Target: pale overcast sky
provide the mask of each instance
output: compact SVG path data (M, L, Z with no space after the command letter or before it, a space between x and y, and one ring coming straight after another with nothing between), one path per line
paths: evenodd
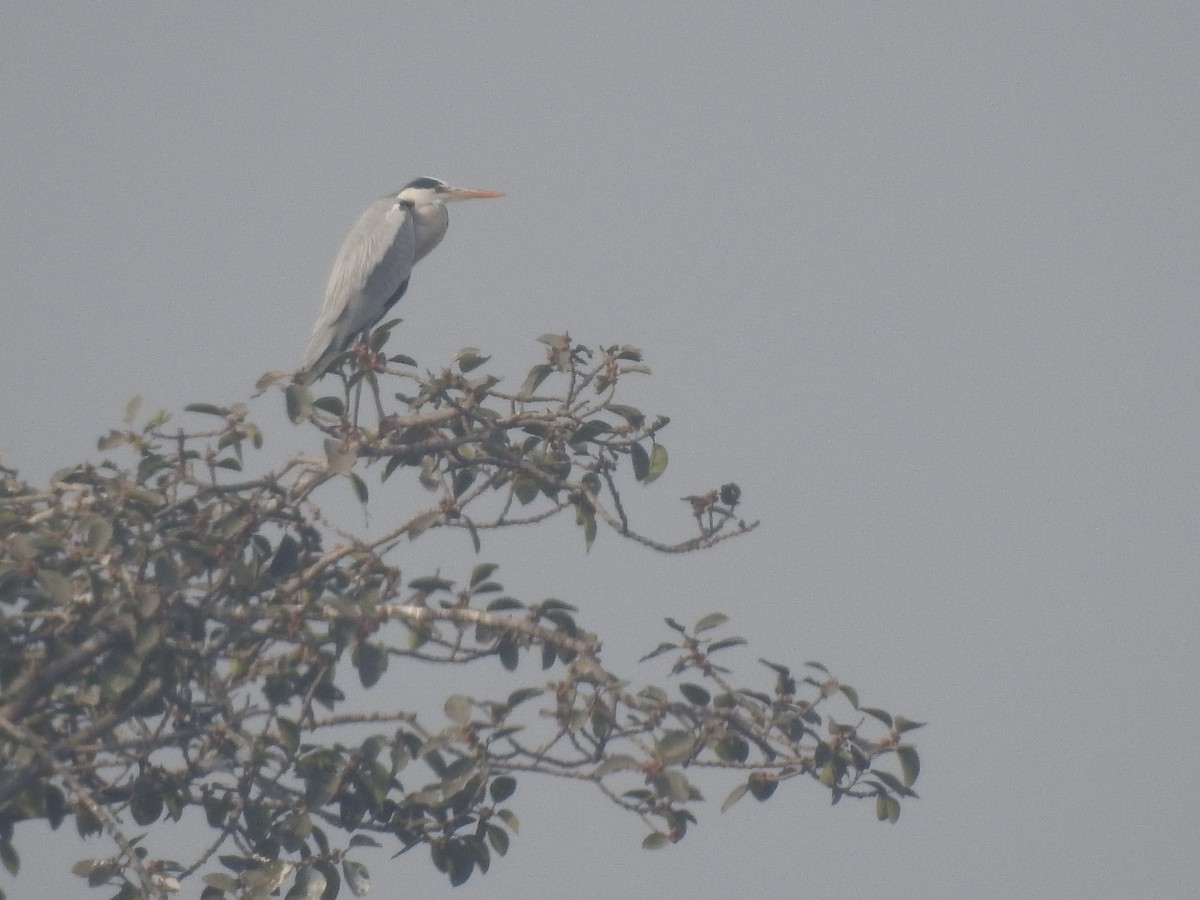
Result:
M756 678L754 658L823 661L871 703L931 724L916 736L925 771L897 826L878 825L868 804L829 806L821 790L791 781L766 806L744 801L722 816L716 793L683 844L651 854L641 850L642 827L587 790L547 791L526 783L511 802L523 824L508 856L455 896L612 897L827 896L954 898L1192 897L1200 880L1196 814L1200 705L1199 427L1200 7L1193 3L413 3L390 4L9 4L0 27L0 266L4 282L2 459L37 480L86 456L135 393L153 408L245 400L260 372L298 365L336 248L363 206L419 174L507 192L505 199L454 207L447 241L415 272L396 346L436 368L461 346L479 346L517 383L538 357L537 334L568 329L583 342L640 344L656 372L626 400L671 415L669 475L638 499L665 533L687 528L678 496L734 479L761 530L702 556L669 560L603 535L590 555L569 522L545 528L536 546L500 540L483 557L505 563L501 578L530 597L562 596L631 660L665 637L660 620L726 610L752 646L737 664ZM93 897L67 870L72 859L109 849L17 836L24 874L0 879L10 897ZM453 892L420 854L392 860L370 859L378 896L448 897ZM315 446L314 435L286 424L274 396L258 408L270 459ZM460 553L406 564L470 568Z

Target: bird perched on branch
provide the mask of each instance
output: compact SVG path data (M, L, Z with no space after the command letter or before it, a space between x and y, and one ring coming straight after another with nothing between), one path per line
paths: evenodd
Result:
M406 291L414 265L437 246L448 228L448 213L444 205L451 201L500 197L500 191L453 187L433 177L419 177L394 193L377 200L365 210L344 241L330 275L320 316L315 325L297 380L309 385L327 372L338 355L377 324Z

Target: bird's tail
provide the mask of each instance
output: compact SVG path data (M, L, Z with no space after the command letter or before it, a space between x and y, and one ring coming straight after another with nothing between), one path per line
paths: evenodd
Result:
M295 375L295 382L305 387L309 387L334 368L334 364L342 354L343 350L331 348L310 364L303 366Z

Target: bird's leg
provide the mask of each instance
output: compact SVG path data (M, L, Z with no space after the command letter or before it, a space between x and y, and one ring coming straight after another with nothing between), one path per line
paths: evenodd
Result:
M364 329L359 337L358 343L355 347L354 360L356 374L365 366L370 351L368 342L369 336L369 329ZM353 413L352 426L354 430L358 431L358 419L362 388L362 380L361 376L356 383L353 405Z
M362 387L362 380L360 379L355 386L353 405L352 430L357 433L358 427L358 419L360 402Z
M376 405L379 426L382 426L385 416L380 397L378 382L376 378L372 377L371 385L373 397Z
M349 378L343 366L339 366L337 370L337 374L342 383L345 405L344 409L348 409L350 404L350 387Z
M364 329L360 339L359 352L356 356L359 367L367 373L365 377L369 377L379 423L383 423L384 415L376 374L376 365L378 361L378 355L370 343L370 329ZM361 394L361 379L359 385L359 397ZM356 427L358 405L356 400Z

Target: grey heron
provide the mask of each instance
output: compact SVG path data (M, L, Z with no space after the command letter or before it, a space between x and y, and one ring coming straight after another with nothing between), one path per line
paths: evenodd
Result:
M365 210L344 241L330 273L323 305L303 359L299 380L309 385L328 371L334 359L358 337L377 324L406 291L414 265L440 244L449 224L446 202L503 196L499 191L452 187L437 178L418 177L393 194L378 199Z

